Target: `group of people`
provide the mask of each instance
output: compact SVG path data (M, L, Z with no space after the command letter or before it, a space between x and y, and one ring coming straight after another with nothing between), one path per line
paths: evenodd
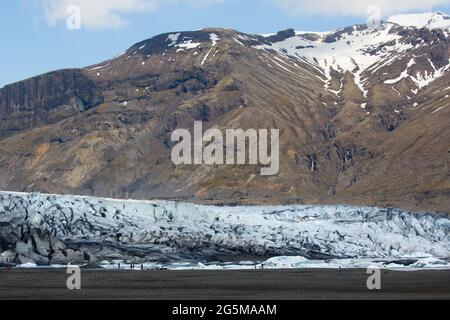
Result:
M138 270L138 269L135 264L130 264L130 270ZM144 271L144 266L142 263L140 266L140 270L143 271ZM120 263L118 265L118 270L121 270L121 266L122 267Z

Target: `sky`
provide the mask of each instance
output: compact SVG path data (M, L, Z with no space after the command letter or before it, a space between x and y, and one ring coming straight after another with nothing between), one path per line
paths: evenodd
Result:
M17 0L13 1L2 1L0 13L0 87L18 81L43 73L64 68L84 67L106 60L123 52L133 44L161 33L177 31L197 30L206 27L217 27L232 28L243 32L264 34L292 28L301 31L326 31L359 23L365 23L370 15L379 12L382 18L396 13L439 11L450 13L450 0L287 0Z

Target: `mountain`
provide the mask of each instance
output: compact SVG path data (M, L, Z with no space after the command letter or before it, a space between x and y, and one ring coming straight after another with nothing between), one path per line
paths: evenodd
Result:
M86 68L56 71L0 88L0 190L33 191L142 199L167 199L212 204L337 204L368 205L450 213L450 107L450 82L449 17L441 13L432 14L394 16L374 28L358 25L323 33L284 31L271 35L251 35L228 29L211 29L163 34L136 44L118 57ZM174 166L171 160L171 132L177 128L193 128L194 120L203 120L205 128L280 128L280 173L272 177L259 176L259 166Z
M201 263L211 263L250 260L262 261L272 257L297 256L312 260L321 260L322 267L349 265L357 268L359 264L375 265L398 261L396 265L405 263L419 268L423 258L435 260L432 268L449 267L449 233L450 219L441 215L425 214L415 214L395 209L386 209L359 207L317 207L307 206L263 207L216 207L168 202L126 201L86 197L7 193L0 192L0 264L16 264L35 263L41 265L74 263L78 264L120 261L131 261L167 267L177 263L180 268L183 262L188 269Z

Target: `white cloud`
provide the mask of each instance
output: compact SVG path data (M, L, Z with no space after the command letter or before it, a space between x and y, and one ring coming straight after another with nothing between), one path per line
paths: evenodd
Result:
M173 6L183 4L195 7L218 4L226 2L228 0L33 0L42 3L44 10L46 20L49 26L54 26L59 23L65 23L69 16L67 11L68 7L75 5L81 7L81 17L82 27L93 29L97 29L120 28L127 24L126 14L140 12L155 12L162 7ZM414 10L425 11L431 11L433 7L439 5L450 4L450 0L359 0L355 1L345 0L271 0L273 4L286 10L287 13L295 15L314 14L333 16L367 16L367 9L376 4L381 10L381 15L386 16L397 13Z
M393 14L414 10L431 11L434 6L446 4L450 4L450 0L359 0L355 1L343 0L271 0L277 5L285 9L292 14L317 14L333 16L366 16L368 8L374 5L378 6L381 10L382 16L387 16Z
M68 19L69 15L67 11L70 6L77 5L81 10L81 18L82 26L91 29L96 29L119 28L124 26L127 22L123 15L128 13L145 12L154 12L163 6L185 4L196 7L216 4L224 2L226 0L41 0L46 20L49 26L54 26L60 22L64 22Z

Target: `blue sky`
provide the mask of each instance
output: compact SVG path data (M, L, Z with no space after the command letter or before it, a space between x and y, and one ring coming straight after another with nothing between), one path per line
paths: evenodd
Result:
M5 1L1 4L0 19L1 56L0 63L0 86L56 69L85 66L103 61L120 53L135 43L161 33L167 32L199 29L205 27L226 27L249 33L271 33L289 28L308 31L324 31L357 23L363 23L367 20L364 1L322 0L308 1L298 0L129 0L21 0L17 1ZM398 11L407 12L442 11L450 14L450 1L446 0L393 0L378 0L386 16ZM65 8L71 3L78 3L87 13L80 30L68 30L66 26ZM371 0L367 4L377 3L377 0Z

